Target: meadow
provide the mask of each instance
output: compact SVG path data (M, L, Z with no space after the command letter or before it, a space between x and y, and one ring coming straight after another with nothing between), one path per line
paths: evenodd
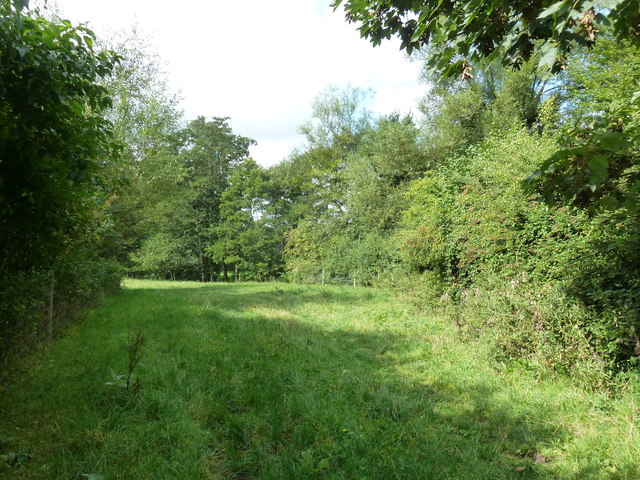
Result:
M530 372L512 364L499 364L482 341L462 342L453 322L433 312L420 310L376 289L272 283L212 284L127 280L124 289L85 313L81 321L57 339L43 345L10 374L0 391L0 479L306 479L640 479L640 404L632 391L594 392L551 372Z

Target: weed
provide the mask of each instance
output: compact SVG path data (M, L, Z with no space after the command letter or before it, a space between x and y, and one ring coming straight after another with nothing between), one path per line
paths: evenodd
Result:
M126 349L127 353L127 370L126 374L117 374L111 369L112 381L104 383L107 385L121 387L132 393L138 393L141 387L141 381L139 376L134 373L143 355L146 338L142 332L142 328L138 327L130 336L128 340Z

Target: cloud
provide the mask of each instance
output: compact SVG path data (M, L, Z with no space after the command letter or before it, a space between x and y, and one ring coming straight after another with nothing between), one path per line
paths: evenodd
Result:
M189 119L198 116L229 116L237 133L256 139L260 146L253 150L256 160L266 166L286 157L290 150L303 141L297 134L297 126L310 117L312 99L329 84L356 86L376 90L376 99L372 108L380 113L416 111L417 100L424 89L417 82L419 66L406 61L396 42L387 42L376 48L361 38L354 25L347 24L340 12L333 12L327 0L283 0L276 2L249 0L240 3L216 0L195 0L182 5L154 0L112 0L108 2L93 2L85 0L60 0L60 10L74 21L89 20L99 33L107 26L113 29L126 28L136 21L143 32L150 34L160 56L166 61L170 84L183 95L182 107Z

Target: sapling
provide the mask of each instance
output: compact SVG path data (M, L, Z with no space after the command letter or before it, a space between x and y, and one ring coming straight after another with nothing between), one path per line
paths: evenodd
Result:
M106 382L106 385L118 386L135 393L140 389L141 385L139 377L133 373L134 371L139 364L144 352L144 346L146 342L146 338L143 334L141 328L138 328L129 338L127 345L128 364L127 365L127 373L123 375L118 375L112 371L112 374L114 381L110 382Z
M140 388L140 379L133 372L137 365L138 365L143 354L143 349L146 339L142 332L141 326L140 326L130 338L127 346L128 358L128 368L126 382L126 388L130 390L131 386L135 392Z

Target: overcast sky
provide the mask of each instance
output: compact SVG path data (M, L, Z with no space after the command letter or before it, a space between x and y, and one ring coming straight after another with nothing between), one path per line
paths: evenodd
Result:
M56 0L61 16L75 22L88 22L100 37L108 30L123 30L137 23L139 31L148 36L166 65L170 84L184 98L181 105L188 119L198 116L228 116L236 133L255 139L259 144L252 149L253 158L263 165L271 165L283 159L303 141L297 131L299 125L310 118L313 98L330 84L341 86L348 84L373 90L376 94L369 107L376 113L417 113L417 100L426 92L426 87L418 83L419 63L407 61L394 40L374 49L369 42L361 38L355 26L346 23L342 14L331 9L328 0L280 0L272 3L264 0L225 1L219 0L193 0L180 3L157 0Z

